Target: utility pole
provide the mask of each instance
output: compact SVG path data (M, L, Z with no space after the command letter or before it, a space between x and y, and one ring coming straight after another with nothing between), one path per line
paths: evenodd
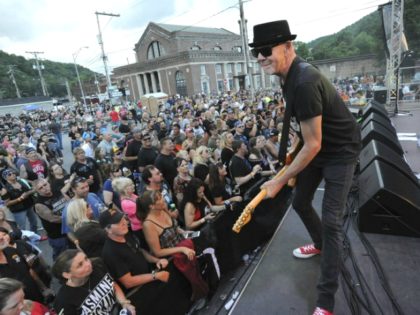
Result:
M65 84L67 92L69 102L72 102L72 98L71 91L69 83L67 79L65 79Z
M14 84L16 91L17 98L21 98L20 90L19 89L15 79L14 73L14 69L15 65L8 65L9 69L8 74L9 74L13 84Z
M95 71L94 74L95 82L94 82L96 86L97 90L98 98L100 93L101 93L100 91L99 82Z
M250 86L251 97L251 101L253 101L254 97L254 84L253 80L252 69L249 58L248 38L247 29L247 21L244 16L243 4L243 0L239 0L240 18L239 25L240 23L240 31L242 39L243 45L243 49L245 60L245 75L248 77Z
M42 71L41 70L43 67L43 65L40 65L39 62L38 58L38 54L42 54L45 52L30 51L26 51L26 53L31 54L33 54L35 58L35 63L37 64L32 67L38 71L40 77L41 85L43 91L43 95L48 97L48 93L47 89L46 84L42 75Z
M111 90L111 80L108 68L107 61L107 56L106 56L100 26L99 19L99 15L109 16L113 17L117 17L121 16L119 14L115 14L102 12L95 12L97 20L99 34L98 35L98 40L100 47L101 45L102 57L104 65L105 73L107 81L107 85L108 93L110 94ZM110 100L111 98L111 94L110 96L109 94Z
M89 48L86 46L82 47L81 47L71 56L73 56L74 66L75 68L78 81L80 90L81 92L81 96L83 100L84 107L86 108L86 101L83 88L80 77L76 61L78 55L83 48Z

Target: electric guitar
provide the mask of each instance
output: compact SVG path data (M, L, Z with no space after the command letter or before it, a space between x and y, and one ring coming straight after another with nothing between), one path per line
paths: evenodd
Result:
M267 193L266 189L262 189L247 205L235 223L232 229L234 232L239 233L244 225L248 224L250 221L253 213L255 209L260 203L266 197ZM285 166L275 175L273 179L276 179L282 176L285 172L302 147L302 144L298 137L295 138L297 139L292 146L288 153L286 157ZM288 185L293 187L295 182L295 178L289 179Z

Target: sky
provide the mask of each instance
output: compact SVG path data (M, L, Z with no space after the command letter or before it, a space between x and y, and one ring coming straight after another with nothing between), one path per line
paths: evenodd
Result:
M98 26L95 12L119 14L119 17L99 16L105 51L110 69L135 62L134 47L142 35L149 22L207 27L223 28L239 34L239 0L70 0L0 0L0 11L2 15L0 22L0 50L22 56L28 59L34 57L26 51L40 51L39 58L60 62L72 63L75 55L77 63L94 71L104 73L101 51L97 38L98 34ZM292 34L298 35L296 40L308 42L319 37L335 33L378 9L378 5L389 2L385 0L354 0L350 1L330 0L243 0L244 14L248 22L248 42L252 41L253 34L252 29L255 24L284 19L288 20Z

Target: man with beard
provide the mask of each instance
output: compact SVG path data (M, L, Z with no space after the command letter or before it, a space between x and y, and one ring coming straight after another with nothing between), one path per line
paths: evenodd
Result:
M135 171L137 169L137 165L138 153L142 145L141 138L141 132L142 130L138 127L137 127L132 130L133 137L127 144L125 151L124 161L126 161L127 165L130 169L131 171Z
M154 164L158 154L156 149L152 146L152 142L151 136L147 133L149 132L145 131L142 136L142 146L138 154L138 160L137 162L140 173L142 173L146 165Z
M164 178L168 183L169 187L173 187L173 183L174 179L177 175L177 167L175 159L174 150L174 144L170 138L166 137L161 140L161 149L160 153L156 159L154 164L160 171L163 174Z
M67 202L61 192L52 192L50 183L45 179L39 179L33 184L38 196L35 201L35 210L39 217L48 236L48 241L53 250L53 260L55 260L58 255L67 248L67 240L65 235L61 233L62 226L61 225L61 218L62 212Z
M89 157L86 157L84 150L80 148L76 148L73 152L75 157L75 161L72 165L70 169L70 173L75 173L79 176L87 179L89 184L89 190L94 193L98 193L100 189L102 181L101 175L97 164L95 160Z

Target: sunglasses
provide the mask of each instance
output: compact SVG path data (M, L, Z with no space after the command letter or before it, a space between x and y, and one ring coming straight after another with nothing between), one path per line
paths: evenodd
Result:
M72 185L76 185L82 182L84 182L88 180L84 177L77 176L79 177L74 178L73 182L72 180Z
M275 43L277 44L273 44L259 47L251 49L251 53L254 58L258 58L258 55L261 54L264 58L268 57L272 55L272 48L273 48L281 44L282 43Z

